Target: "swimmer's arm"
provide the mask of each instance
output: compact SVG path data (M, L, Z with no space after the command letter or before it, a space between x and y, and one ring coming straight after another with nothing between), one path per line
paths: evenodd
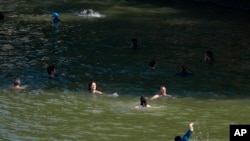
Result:
M187 141L188 141L194 129L193 128L193 123L190 123L189 125L189 129L185 135L183 136L182 140Z
M103 92L96 90L95 93L98 94L103 95Z
M154 95L153 98L152 96L150 100L154 100L158 98L159 98L159 94Z

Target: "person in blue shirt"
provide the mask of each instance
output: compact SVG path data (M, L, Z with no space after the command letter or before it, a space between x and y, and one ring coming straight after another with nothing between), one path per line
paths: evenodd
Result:
M193 123L190 123L189 126L189 128L185 135L183 137L179 136L176 136L174 141L189 141L189 139L194 129L193 127Z

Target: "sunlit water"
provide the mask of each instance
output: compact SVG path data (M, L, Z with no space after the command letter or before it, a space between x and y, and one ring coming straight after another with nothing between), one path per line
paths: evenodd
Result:
M144 140L171 141L177 135L182 135L186 132L189 122L195 122L195 131L190 139L200 141L229 141L229 124L250 124L249 75L249 23L244 16L245 12L237 13L243 17L229 16L223 13L236 14L229 9L217 10L223 14L214 15L210 7L200 8L195 7L190 9L177 3L158 5L147 3L138 3L122 1L97 1L93 2L83 1L17 1L0 1L0 8L5 14L5 20L0 22L0 42L1 56L0 65L1 69L0 80L1 84L0 99L0 140L84 140L88 141L111 140ZM145 95L149 97L158 91L160 85L167 85L168 93L177 97L176 99L161 99L149 102L154 108L138 110L132 108L139 103L139 95ZM93 80L97 82L98 88L109 95L118 93L119 97L91 96L88 92L88 83ZM180 64L185 62L194 76L182 78L174 76L180 69ZM48 79L46 67L55 63L59 74L64 73L54 80ZM205 50L212 50L215 55L215 64L211 66L204 64L203 57ZM20 76L22 84L28 87L23 90L16 90L10 89L14 76ZM83 8L92 8L102 16L85 17L77 15ZM150 59L156 59L158 63L157 70L153 72L144 72ZM51 13L57 11L62 22L56 29L51 23ZM139 42L139 50L128 49L132 37L137 37ZM207 16L194 15L196 9Z

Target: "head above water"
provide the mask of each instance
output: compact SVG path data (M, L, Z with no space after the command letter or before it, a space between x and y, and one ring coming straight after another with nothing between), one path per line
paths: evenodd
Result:
M206 63L213 64L214 60L213 56L213 52L211 51L206 51L205 54L204 60Z
M149 63L149 67L153 69L155 69L157 65L157 64L156 60L151 60Z
M92 92L96 90L97 88L96 82L93 81L89 83L89 92Z
M176 136L174 141L181 141L181 136Z
M52 13L52 15L53 18L58 18L59 16L60 15L56 12Z
M166 86L162 85L161 87L160 85L160 94L163 95L167 93L167 89Z
M15 78L13 83L15 87L20 85L21 81L20 82L20 78L17 77Z
M138 47L138 42L137 38L132 38L131 40L131 44L132 48L137 49Z
M141 104L140 105L144 107L147 107L147 100L145 96L141 96L140 100Z
M47 69L47 73L50 75L55 75L56 74L56 70L54 65L50 65L52 66L48 66Z

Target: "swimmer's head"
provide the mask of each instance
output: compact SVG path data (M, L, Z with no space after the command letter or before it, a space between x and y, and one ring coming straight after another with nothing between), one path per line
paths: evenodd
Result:
M53 65L52 65L47 68L47 72L49 75L56 74L55 66Z
M158 65L157 64L156 60L151 60L149 63L150 68L154 68Z
M52 13L52 15L53 18L58 18L59 16L60 15L56 12Z
M138 42L137 38L132 38L131 41L131 45L135 50L138 46Z
M181 141L181 136L176 136L175 139L175 141Z
M140 105L144 107L147 107L147 100L145 96L141 96L140 100L141 102L141 104Z
M96 82L93 81L89 83L89 92L92 93L95 91L96 91L97 87L97 86Z
M17 86L20 85L21 81L20 82L20 78L16 77L14 80L13 84L15 85L13 86Z

